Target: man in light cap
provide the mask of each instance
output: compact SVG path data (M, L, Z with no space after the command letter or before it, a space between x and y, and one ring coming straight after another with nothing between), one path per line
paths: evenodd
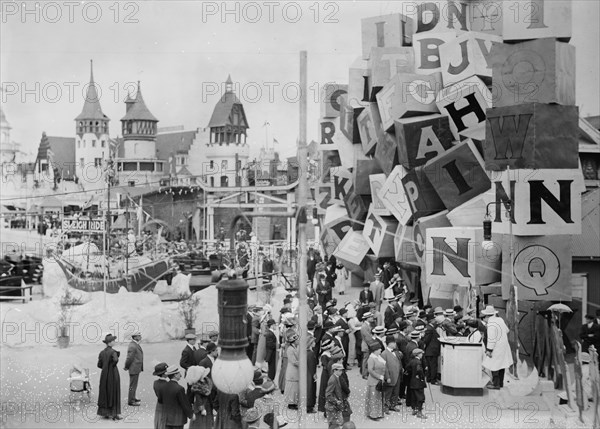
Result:
M351 413L350 405L347 399L349 392L346 394L342 386L342 377L344 369L343 363L334 363L332 366L332 373L328 380L325 395L325 406L329 428L338 428L344 423L346 414L348 420Z
M406 405L413 408L413 414L418 418L425 419L428 417L422 414L423 405L425 401L425 397L424 390L427 385L425 380L425 376L421 360L424 352L421 348L417 348L412 351L412 356L407 367L408 387L408 391Z
M199 363L195 360L194 353L197 348L196 343L197 339L195 334L190 333L185 335L185 339L187 343L181 354L180 362L180 366L186 371L191 366L197 365Z
M128 347L127 357L125 362L124 369L129 372L130 380L128 398L128 404L131 406L139 406L141 401L135 397L138 383L139 375L143 370L143 351L140 344L142 337L141 332L137 331L132 334L132 340Z

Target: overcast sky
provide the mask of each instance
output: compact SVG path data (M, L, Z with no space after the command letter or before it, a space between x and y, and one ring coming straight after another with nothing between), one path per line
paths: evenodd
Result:
M25 150L36 150L43 131L54 136L74 136L74 118L80 113L83 103L82 87L89 81L89 60L94 59L94 77L101 90L101 103L104 113L110 117L110 135L120 135L120 120L125 112L124 99L132 83L141 80L143 96L151 112L160 120L159 127L183 125L187 129L205 127L222 90L221 86L229 73L238 86L238 95L243 103L250 126L249 141L259 148L266 140L264 122L269 121L268 138L280 141L276 148L286 156L294 155L298 124L297 88L300 50L308 51L309 88L308 140L317 139L319 114L317 88L327 82L348 82L348 66L361 54L361 18L397 12L402 8L401 2L270 2L255 2L252 7L238 3L238 12L223 16L222 2L166 1L132 2L83 2L79 3L52 2L39 11L39 23L35 14L24 15L21 4L2 1L1 48L1 81L5 89L2 107L12 127L12 139L22 144ZM577 47L577 100L582 116L599 115L599 97L598 49L600 12L598 0L573 1L573 36L570 43ZM228 3L229 8L235 12L236 3ZM31 11L35 3L26 3Z

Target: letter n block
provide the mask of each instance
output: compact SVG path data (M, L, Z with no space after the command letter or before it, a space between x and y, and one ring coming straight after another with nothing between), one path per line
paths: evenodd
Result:
M438 194L447 209L452 210L491 188L491 183L484 168L484 162L471 140L466 140L431 160L422 168L431 184Z
M370 247L376 257L394 257L394 235L398 226L398 221L393 217L385 217L374 214L371 205L366 219L363 231L363 235Z
M362 231L349 231L346 235L333 254L339 262L340 262L347 268L352 271L359 271L361 263L367 254L370 248L369 245L363 236Z
M486 139L484 143L484 152L486 169L493 171L504 171L508 166L512 169L526 168L535 169L557 169L561 168L574 169L578 168L579 122L578 107L549 104L532 103L488 109L486 113Z
M431 228L427 230L426 243L427 254L425 261L427 282L431 284L439 283L465 285L471 284L476 285L493 283L500 280L500 271L502 260L498 246L493 254L488 252L484 253L481 247L483 240L483 229L479 227L452 227L448 228Z
M576 50L575 46L552 39L541 39L515 44L496 44L492 50L492 59L494 90L494 107L512 106L524 103L555 103L573 107L576 103Z
M486 109L492 107L492 95L485 84L478 78L474 76L466 79L443 89L437 94L437 105L441 113L447 115L450 119L450 126L455 140L459 141L463 138L470 138L480 140L485 139L485 129Z
M442 211L445 207L437 192L430 182L426 175L422 170L422 166L418 168L408 171L402 179L403 186L409 202L413 215L414 219Z
M348 85L344 85L336 83L327 83L321 89L321 118L335 118L340 116L340 111L341 107L340 102L342 96L346 96L348 92Z
M368 59L372 48L377 47L400 47L412 45L412 36L414 32L414 21L410 18L400 14L391 14L387 15L365 18L361 20L362 44L362 51L363 59Z
M513 280L516 287L519 300L540 301L571 301L572 297L571 277L572 273L572 259L571 240L564 237L556 236L513 237L513 251L511 259L510 246L510 239L509 235L502 235L502 256L503 262L502 269L503 273L513 272ZM510 299L510 284L511 276L505 274L502 278L502 293L503 299Z
M425 266L426 252L425 253L426 245L426 234L428 229L433 228L439 228L450 227L452 226L446 216L449 212L443 211L432 215L422 217L414 221L412 232L412 241L415 247L415 254L418 262L424 270Z
M452 147L453 141L453 137L449 125L449 121L447 116L437 114L437 115L422 116L413 118L404 118L395 121L395 134L397 141L400 164L409 169L423 165L429 160L443 153Z

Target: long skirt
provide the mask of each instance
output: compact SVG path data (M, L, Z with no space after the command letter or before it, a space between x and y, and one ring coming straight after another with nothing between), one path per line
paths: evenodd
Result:
M380 418L384 416L383 407L383 397L382 392L376 390L376 386L367 386L366 402L365 413L367 417L374 418Z
M205 417L199 413L196 413L196 419L190 422L189 429L212 429L214 424L214 418L212 408Z
M154 424L154 429L165 429L166 427L166 413L164 413L162 404L157 402L155 409Z
M286 380L285 385L285 401L287 405L292 404L297 405L299 402L299 381Z
M279 378L278 382L280 391L283 393L285 392L286 382L286 378L287 362L288 360L286 355L284 354L281 360L281 364L280 369Z
M256 346L256 362L257 364L261 364L264 362L266 354L266 339L263 333L262 332L260 333L258 342Z

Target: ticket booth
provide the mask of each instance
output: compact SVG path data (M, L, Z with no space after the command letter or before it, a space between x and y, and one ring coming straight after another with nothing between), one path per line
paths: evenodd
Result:
M448 337L446 338L440 338L441 348L441 376L442 392L446 394L461 396L483 396L484 387L489 380L483 373L482 364L484 353L483 343L470 343L466 337Z

